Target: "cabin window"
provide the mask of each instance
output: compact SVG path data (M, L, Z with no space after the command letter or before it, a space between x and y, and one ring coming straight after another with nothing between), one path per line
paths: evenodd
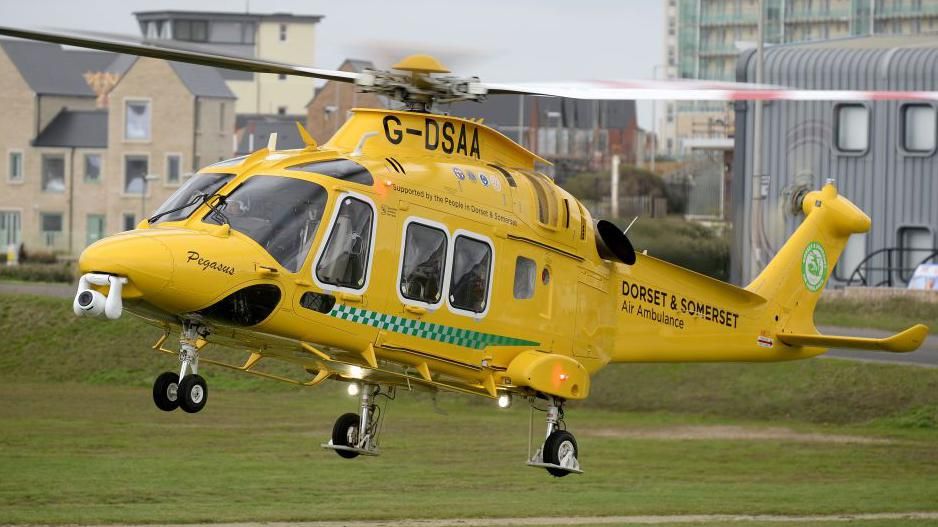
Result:
M212 195L233 178L233 174L213 173L198 174L189 179L178 189L154 212L153 217L160 216L152 223L171 221L176 221L188 218L202 203L204 199Z
M442 299L443 281L447 247L447 236L444 230L415 222L410 222L406 228L400 285L401 294L404 298L432 305L438 304Z
M262 247L289 272L298 271L310 249L322 218L328 195L324 188L314 182L279 176L254 176L245 181L216 206L217 212L210 212L203 221L212 224L230 223L230 228L249 237Z
M288 167L288 170L295 170L320 174L350 182L371 186L374 182L371 173L357 162L345 159L335 159L337 160L321 161Z
M374 217L374 210L371 204L347 194L341 201L330 234L316 268L316 276L321 283L358 290L364 289L366 284L368 262L371 252Z
M456 235L454 246L451 281L449 292L449 303L455 309L478 313L486 312L491 271L492 253L492 247L486 242L463 235Z
M537 273L537 266L535 261L519 255L516 260L516 264L514 280L514 299L531 299L534 295L535 285Z

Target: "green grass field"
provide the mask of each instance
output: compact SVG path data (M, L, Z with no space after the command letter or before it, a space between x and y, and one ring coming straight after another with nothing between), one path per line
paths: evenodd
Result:
M938 511L938 370L829 360L763 365L645 365L609 367L596 378L593 398L568 408L567 425L577 436L585 475L556 479L524 465L529 414L523 404L502 412L489 401L457 396L439 397L447 416L435 414L429 396L404 393L389 407L380 457L347 461L320 447L338 414L355 410L356 402L335 385L303 390L206 367L211 393L207 407L201 414L163 413L153 407L149 386L156 374L175 367L174 359L147 349L158 333L130 317L112 323L75 319L66 301L32 297L0 297L0 523L126 523L272 521L660 514L813 514ZM909 525L907 520L862 523L862 525ZM536 414L536 431L543 429L541 414Z
M815 314L815 320L818 325L871 328L893 331L899 331L918 323L928 324L931 334L938 334L938 302L926 302L897 297L873 301L856 299L824 299L818 304Z

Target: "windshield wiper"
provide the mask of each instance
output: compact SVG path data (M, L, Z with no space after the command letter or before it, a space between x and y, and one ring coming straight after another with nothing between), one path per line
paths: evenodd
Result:
M212 217L219 217L224 224L228 224L230 227L230 219L220 210L226 205L226 196L217 194L214 194L208 198L207 198L205 202L212 212ZM217 203L213 204L209 199L216 196L218 197Z
M204 194L206 193L199 192L187 203L175 208L158 213L148 219L148 223L152 224L168 214L174 213L195 205L199 205L200 199L203 202L211 196Z

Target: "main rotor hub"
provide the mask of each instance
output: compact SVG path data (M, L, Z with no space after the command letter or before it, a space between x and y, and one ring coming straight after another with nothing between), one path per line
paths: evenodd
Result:
M408 110L413 111L431 113L435 103L448 103L468 100L483 101L488 91L480 84L478 77L461 77L441 74L449 73L448 69L434 57L427 55L410 55L394 65L393 69L407 73L384 70L375 70L367 69L356 81L356 85L364 92L375 93L403 103Z

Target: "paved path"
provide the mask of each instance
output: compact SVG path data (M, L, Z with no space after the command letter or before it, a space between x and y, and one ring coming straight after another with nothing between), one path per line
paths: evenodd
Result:
M840 349L833 349L821 357L831 357L835 358L909 365L929 367L938 367L938 335L929 335L924 343L917 351L909 353L890 353L860 350ZM890 336L892 332L871 329L855 328L829 327L822 326L818 328L822 334L880 338Z
M822 357L881 362L930 367L938 367L938 336L932 334L918 351L911 353L889 353L836 349L830 351ZM68 299L73 298L75 294L76 284L13 282L0 281L0 294L30 294ZM883 337L891 335L891 332L877 330L857 328L821 327L820 331L825 334L870 337Z
M793 524L816 523L841 523L875 521L902 521L904 525L913 525L919 521L938 520L938 512L894 512L882 513L820 515L747 515L725 514L701 515L655 515L599 516L488 518L438 519L370 520L291 522L258 522L203 524L121 526L126 527L349 527L486 527L602 525L651 525L672 524L705 525L723 525L741 522Z

